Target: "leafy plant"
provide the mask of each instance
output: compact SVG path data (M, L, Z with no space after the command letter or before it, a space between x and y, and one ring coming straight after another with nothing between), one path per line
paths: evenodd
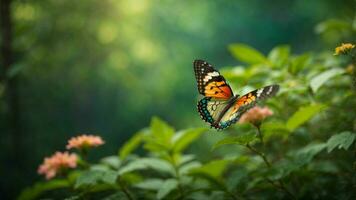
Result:
M355 54L352 45L345 46L340 51L347 58L339 59L330 52L307 52L295 55L290 45L282 45L275 47L266 56L247 44L231 44L228 48L233 56L246 65L227 68L222 71L226 78L236 85L245 85L242 90L256 88L273 83L280 83L281 89L277 97L271 99L265 104L273 111L273 115L258 123L250 124L237 124L225 132L206 134L208 128L193 128L177 131L170 125L158 117L153 117L149 126L136 133L118 150L118 154L106 157L95 163L87 163L84 155L80 154L79 166L63 176L52 180L40 182L29 188L25 189L19 197L20 200L54 197L59 190L66 199L240 199L355 199L354 187L356 178L354 153L355 149L356 90L354 90L353 79L355 75ZM336 21L328 21L317 26L318 32L326 32L333 28L345 30L351 28L347 24ZM220 135L214 139L211 134Z

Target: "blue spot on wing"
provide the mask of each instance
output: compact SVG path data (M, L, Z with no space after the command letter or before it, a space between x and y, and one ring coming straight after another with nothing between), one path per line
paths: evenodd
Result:
M219 130L220 130L224 129L237 122L241 115L242 114L237 115L234 119L226 121L221 121L218 123L214 123L215 121L208 109L208 102L211 101L211 97L205 97L199 101L197 107L202 119L207 122L213 127Z
M214 122L214 120L207 107L208 105L208 100L209 102L211 98L210 97L206 97L202 99L198 102L198 103L197 107L202 119L207 122L211 124L215 123Z

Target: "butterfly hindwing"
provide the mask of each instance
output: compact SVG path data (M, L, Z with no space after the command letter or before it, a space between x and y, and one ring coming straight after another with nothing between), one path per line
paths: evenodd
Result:
M217 99L222 99L227 100L233 97L233 93L230 87L226 82L226 81L223 76L208 63L202 60L195 60L193 64L194 66L195 76L197 81L199 94L200 93L206 97L211 97Z
M204 95L204 98L199 101L197 107L202 119L207 122L213 127L217 129L224 129L237 122L244 113L255 105L259 101L275 95L279 89L279 85L271 85L250 92L240 97L238 95L234 96L232 91L223 76L208 63L202 60L195 60L193 64L194 66L195 75L198 85L198 89L200 94Z
M219 119L221 112L222 114L223 109L225 109L228 104L228 101L214 100L210 97L205 97L199 101L197 107L202 119L207 122L213 125L215 121Z
M224 129L237 122L244 113L250 109L255 106L258 101L262 100L275 95L279 89L279 85L270 85L250 92L240 97L236 96L229 101L221 101L213 100L212 98L206 97L200 100L198 104L198 110L203 120L209 123L213 127L217 129Z
M279 89L279 85L270 85L250 92L238 98L224 114L219 122L219 123L224 124L232 124L238 121L242 114L244 113L256 105L257 102L273 96L277 93Z

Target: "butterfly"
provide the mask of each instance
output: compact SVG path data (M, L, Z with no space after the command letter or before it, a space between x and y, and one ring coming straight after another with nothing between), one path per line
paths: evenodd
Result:
M224 129L237 122L243 113L255 106L255 104L259 101L275 95L279 89L279 85L270 85L250 92L242 96L234 95L231 88L219 71L215 70L212 65L202 60L195 60L193 63L199 93L205 97L198 101L197 107L202 119L207 122L213 127L217 129Z

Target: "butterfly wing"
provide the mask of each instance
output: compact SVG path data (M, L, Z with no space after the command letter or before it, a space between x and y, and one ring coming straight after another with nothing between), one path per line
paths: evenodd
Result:
M277 93L279 89L279 85L270 85L250 92L238 98L234 101L223 115L218 119L218 123L214 126L219 129L223 129L228 127L232 124L236 123L239 119L243 113L255 106L257 102L273 96Z
M209 123L213 126L213 124L217 121L228 105L229 101L223 100L215 100L210 97L205 97L199 101L197 105L198 111L200 114L201 118L205 121Z
M229 100L232 96L233 98L233 93L230 87L226 82L223 76L208 63L202 60L195 60L193 64L194 66L195 76L197 81L199 93L205 96L206 97L211 97L215 99L224 100Z

